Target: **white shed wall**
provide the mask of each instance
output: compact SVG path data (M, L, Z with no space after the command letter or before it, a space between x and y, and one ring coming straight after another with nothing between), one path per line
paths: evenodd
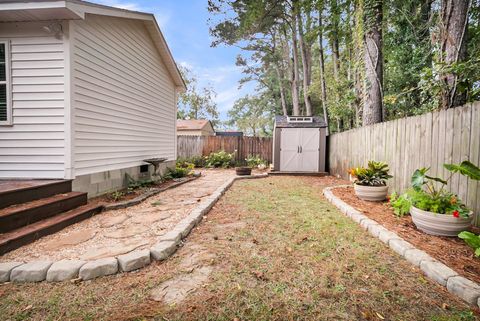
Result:
M91 15L87 15L86 20L70 22L70 31L72 35L72 102L74 119L72 123L74 135L73 157L74 163L74 172L76 176L141 165L143 159L154 157L166 157L171 160L175 158L175 146L176 98L174 84L153 43L142 21Z
M39 23L0 23L0 39L10 41L11 60L13 121L11 126L0 125L0 178L64 178L64 152L65 148L64 131L64 86L65 64L64 53L65 45L63 40L58 40L43 29L49 22Z

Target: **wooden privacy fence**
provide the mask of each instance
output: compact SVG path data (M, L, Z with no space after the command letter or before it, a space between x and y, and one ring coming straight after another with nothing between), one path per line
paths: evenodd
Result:
M217 152L223 150L230 153L236 151L236 161L244 161L245 158L251 155L259 155L259 157L271 163L272 161L272 138L266 137L239 137L217 136L177 136L177 158L189 158L195 156L206 156L213 152Z
M347 170L352 167L365 166L369 160L384 161L390 165L391 173L394 177L389 183L391 191L401 192L410 186L410 180L415 168L430 167L429 175L448 178L449 172L443 168L443 163L459 163L464 160L469 160L477 166L480 162L480 101L466 106L426 114L419 116L400 119L359 128L329 136L329 154L330 174L348 178ZM480 225L480 183L455 174L450 181L448 189L459 196L476 214L476 225Z

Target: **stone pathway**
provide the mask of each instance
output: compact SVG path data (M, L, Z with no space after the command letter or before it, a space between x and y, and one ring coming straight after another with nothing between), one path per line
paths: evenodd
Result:
M57 233L42 238L33 243L6 254L0 257L0 262L15 261L24 261L73 259L90 260L120 255L139 249L147 248L155 244L160 236L165 234L190 213L202 199L211 195L217 188L235 175L234 170L203 170L200 178L154 196L137 205L128 208L108 211L71 226Z

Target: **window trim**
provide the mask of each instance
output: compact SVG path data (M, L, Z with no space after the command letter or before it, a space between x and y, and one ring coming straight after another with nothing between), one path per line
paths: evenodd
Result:
M8 126L12 125L12 89L11 68L10 41L8 40L0 39L0 44L5 44L5 65L6 77L5 81L6 87L6 105L7 121L0 121L0 126ZM0 82L3 84L3 81Z

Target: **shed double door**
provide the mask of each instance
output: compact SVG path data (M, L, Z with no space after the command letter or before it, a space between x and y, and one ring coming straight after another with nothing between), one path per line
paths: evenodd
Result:
M320 128L282 128L281 131L280 154L280 171L305 172L318 172L319 168Z

